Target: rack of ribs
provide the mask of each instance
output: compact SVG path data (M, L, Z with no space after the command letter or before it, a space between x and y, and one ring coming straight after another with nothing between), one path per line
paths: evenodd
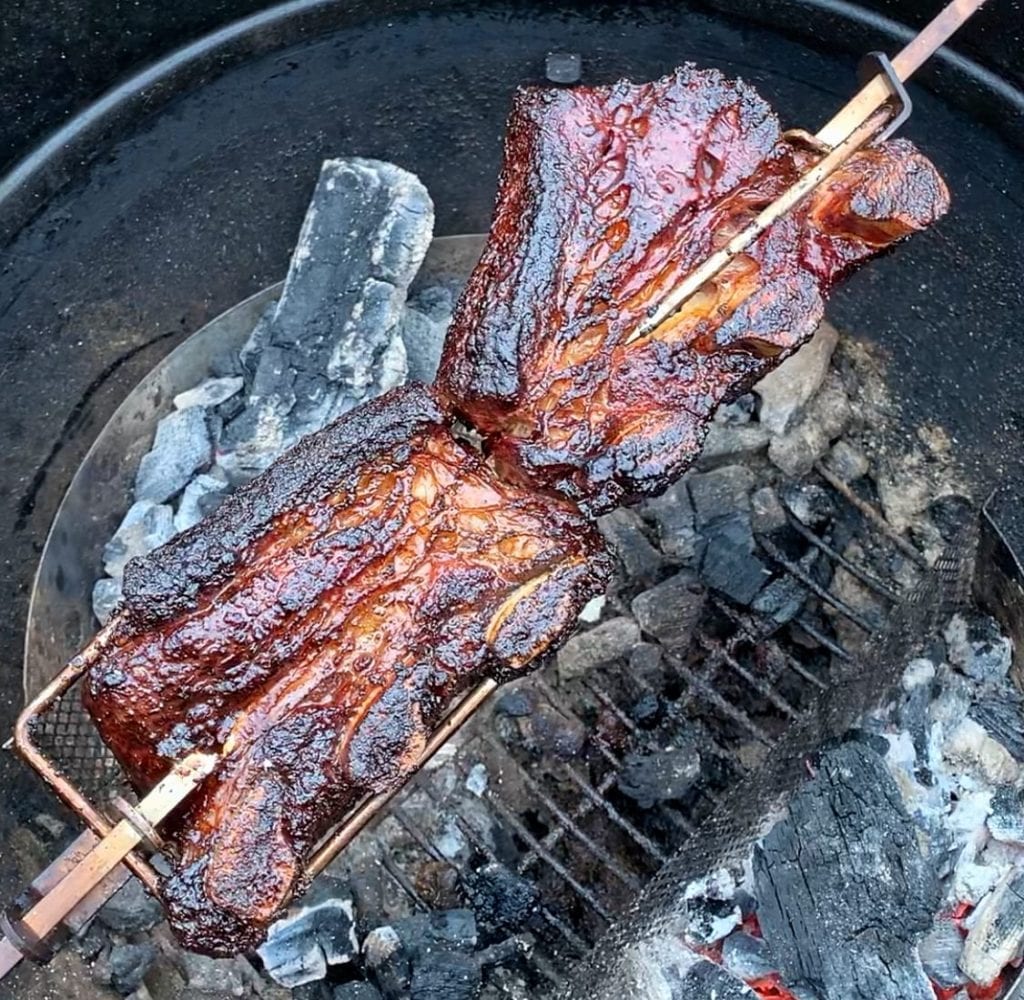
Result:
M716 406L738 396L809 338L823 316L824 294L849 269L945 213L949 194L932 164L903 139L864 148L647 336L630 338L670 290L798 179L821 156L811 144L783 133L771 108L746 84L688 66L656 82L570 89L522 88L512 108L495 212L486 248L457 306L442 358L438 387L463 418L480 432L502 476L571 497L592 515L632 498L660 493L696 459Z
M499 481L477 453L454 437L431 389L411 384L366 405L303 441L196 527L128 568L125 602L99 661L86 677L85 702L102 735L139 789L148 788L191 750L215 750L225 758L167 830L178 860L162 891L172 924L184 945L208 952L232 954L256 944L303 878L303 863L327 829L364 795L392 788L412 771L427 738L461 691L487 677L504 678L521 670L573 626L584 603L603 589L609 564L596 531L570 503Z
M610 565L590 518L629 497L660 492L694 460L715 406L738 395L809 337L822 315L824 294L842 273L945 212L948 192L932 165L906 141L884 142L856 153L793 211L781 218L663 323L638 338L635 332L669 291L817 161L821 151L783 132L769 107L747 85L689 67L655 83L563 90L523 89L514 101L494 223L486 249L456 310L436 390L413 384L366 404L300 444L198 526L126 569L124 602L86 677L85 702L101 733L141 792L193 750L213 750L224 758L168 828L176 863L162 890L173 927L186 946L219 955L252 947L302 883L304 865L323 833L363 796L393 788L407 776L444 713L466 687L522 671L572 627L583 604L602 589ZM456 413L484 438L482 454L452 433Z

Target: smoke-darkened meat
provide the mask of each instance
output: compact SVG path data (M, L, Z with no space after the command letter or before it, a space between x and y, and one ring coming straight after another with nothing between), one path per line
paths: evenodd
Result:
M500 482L475 452L454 438L430 389L410 385L358 409L300 444L195 528L127 568L124 606L86 680L86 704L104 738L140 789L147 788L193 748L222 750L226 759L169 829L180 858L162 891L172 924L184 945L204 952L233 953L254 945L294 891L311 850L327 828L364 794L391 788L414 768L420 749L458 693L484 678L518 672L573 625L584 602L602 590L609 567L596 531L571 504Z
M845 270L944 214L948 201L946 187L929 161L902 139L861 151L793 212L773 226L670 319L640 341L625 342L663 296L815 163L816 152L784 136L769 106L747 85L688 67L654 83L566 89L522 89L510 117L495 216L486 249L458 306L447 338L438 385L465 418L482 433L502 475L574 498L590 513L600 513L628 497L659 493L696 458L716 405L736 397L809 337L823 314L823 294Z

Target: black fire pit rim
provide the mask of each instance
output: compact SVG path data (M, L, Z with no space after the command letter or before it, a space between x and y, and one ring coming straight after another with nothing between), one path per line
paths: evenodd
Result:
M186 91L248 59L289 47L318 32L339 30L372 16L418 12L423 7L408 0L388 0L371 11L351 0L290 0L236 21L179 48L107 91L49 136L0 177L0 248L6 246L56 194L87 172L105 146L112 142L120 129L133 128ZM1017 145L1024 146L1024 91L976 61L943 46L918 80L945 99L974 112L984 109L984 121ZM914 36L914 30L899 21L845 0L798 0L821 18L839 20L899 46ZM775 4L763 6L749 0L711 0L707 6L722 16L751 20L770 29L779 30L772 16ZM786 27L812 47L822 42L808 17ZM857 39L830 32L830 43L847 51L857 44ZM456 14L467 9L456 0L438 0L429 7L434 12L446 7ZM851 92L855 81L851 62ZM979 102L979 92L990 98Z

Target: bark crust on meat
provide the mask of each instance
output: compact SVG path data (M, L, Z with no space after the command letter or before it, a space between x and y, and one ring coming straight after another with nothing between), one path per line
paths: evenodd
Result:
M162 891L172 924L185 946L210 953L234 953L257 943L300 884L306 859L323 833L364 795L391 789L414 769L423 746L459 692L489 676L501 678L521 670L572 628L584 603L604 588L610 566L599 535L572 504L501 482L475 452L455 439L430 389L410 385L361 408L300 444L191 531L131 566L126 607L85 680L86 703L103 737L142 791L192 749L217 750L225 759L169 827L178 860Z
M769 105L743 82L689 66L655 82L560 90L525 88L518 92L511 113L495 215L487 245L452 318L438 384L465 418L483 433L503 475L572 497L591 513L600 513L631 497L660 493L696 459L715 408L741 394L811 336L823 315L823 296L836 279L855 265L945 213L949 196L933 166L903 139L860 151L653 332L631 344L628 339L667 293L806 171L818 155L786 139Z

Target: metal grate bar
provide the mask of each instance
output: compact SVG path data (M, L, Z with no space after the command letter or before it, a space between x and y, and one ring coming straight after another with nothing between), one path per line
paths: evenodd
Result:
M794 623L812 638L844 661L851 662L855 659L852 654L803 618L794 619ZM818 681L818 686L825 690L828 686Z
M693 694L702 698L745 729L759 741L770 747L773 741L763 729L751 720L747 714L730 703L710 687L707 683L697 676L676 657L666 653L665 658L687 684Z
M588 729L586 725L558 693L542 677L538 676L536 681L538 689L542 690L552 706L564 715ZM621 769L621 761L609 748L599 741L593 739L591 743L613 768Z
M859 497L853 490L819 461L814 467L816 472L821 476L856 509L875 525L890 541L922 569L928 568L927 562L918 550L894 530L879 510Z
M620 814L609 801L569 764L565 764L564 767L571 780L579 787L583 794L607 815L609 819L623 830L640 846L655 859L663 864L668 860L668 856L644 834Z
M641 883L632 875L622 869L620 862L611 857L607 850L597 843L577 825L574 821L543 789L520 762L512 760L522 781L537 797L546 810L557 819L560 825L556 827L544 837L540 844L549 851L567 832L575 838L618 879L629 888L636 890L641 889ZM521 875L533 865L538 857L532 850L518 862L518 870ZM485 737L486 742L501 752L500 744L491 735Z
M581 955L585 954L589 949L589 945L563 920L542 903L539 908L539 912L544 920L552 927L559 932L576 952ZM490 863L498 865L503 864L497 856L474 827L460 816L455 816L455 822L475 848L487 858Z
M489 792L485 793L490 804L526 844L575 891L578 896L585 902L606 922L611 923L612 915L596 896L585 886L576 879L563 863L546 850L537 838L529 832L517 816L498 798Z
M899 602L899 595L868 571L849 560L807 527L787 508L791 526L804 538L834 561L840 565L869 589L893 603Z
M853 607L820 585L798 564L791 560L766 538L761 538L760 543L765 552L820 598L868 634L874 633L879 627L861 616Z
M404 871L391 856L389 850L382 845L381 862L385 870L406 894L416 907L427 912L430 908L419 894Z
M735 673L739 676L752 688L773 704L778 710L791 719L795 718L798 714L796 709L770 685L753 675L741 664L722 646L705 637L699 637L699 643L710 655L722 661Z
M591 681L584 682L584 688L614 715L627 729L630 733L635 735L638 731L636 724L629 717L611 698L608 694Z

